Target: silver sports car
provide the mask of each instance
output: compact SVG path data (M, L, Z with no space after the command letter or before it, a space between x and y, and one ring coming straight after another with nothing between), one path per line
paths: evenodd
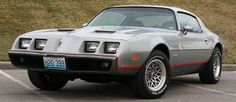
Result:
M134 95L143 98L159 98L166 92L170 78L175 76L195 73L199 73L200 80L204 83L215 84L221 79L222 57L225 51L225 47L221 40L218 36L207 29L199 17L194 14L179 8L162 6L140 5L123 5L121 6L115 6L106 8L88 23L84 24L82 28L78 29L65 28L59 29L48 29L33 31L19 36L15 41L9 53L9 57L13 65L27 69L29 78L33 85L42 90L57 90L62 88L69 80L73 80L77 78L90 82L97 82L104 83L113 81L122 82L129 86Z

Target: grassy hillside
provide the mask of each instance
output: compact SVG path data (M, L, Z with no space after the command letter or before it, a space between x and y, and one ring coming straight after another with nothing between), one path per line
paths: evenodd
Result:
M236 0L1 0L0 7L0 60L8 60L7 55L7 51L11 46L15 38L19 35L29 31L47 28L54 28L71 27L78 28L84 23L90 20L94 16L101 10L106 7L114 5L129 4L146 4L161 5L174 6L182 8L190 11L200 16L205 23L207 27L216 33L223 37L228 47L228 54L226 57L225 63L236 63L236 4Z

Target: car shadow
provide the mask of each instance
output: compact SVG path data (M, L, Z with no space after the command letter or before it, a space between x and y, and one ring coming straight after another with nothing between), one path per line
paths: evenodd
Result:
M199 77L195 74L193 75L189 76L191 75L186 75L174 77L171 79L171 82L185 83L192 84L202 84L200 80L199 81Z
M134 101L135 99L140 100L132 94L132 93L126 85L119 83L115 82L103 84L99 83L90 83L80 80L76 80L72 82L71 82L64 88L60 90L56 91L45 91L36 89L36 90L45 95L56 100L62 100L60 99L67 100L84 100L88 101L99 100L127 100L125 101L130 100ZM168 93L173 93L177 90L175 89L184 89L185 86L182 84L181 83L197 84L201 84L201 83L198 78L194 77L174 77L176 78L172 78L171 82L167 91L168 92L160 99L165 99L175 96L173 95L169 95ZM182 92L177 92L180 93Z

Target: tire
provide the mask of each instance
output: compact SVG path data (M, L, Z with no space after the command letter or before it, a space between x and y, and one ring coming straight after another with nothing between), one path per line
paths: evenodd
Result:
M159 98L164 95L168 87L168 83L170 76L170 68L169 61L166 55L162 52L158 50L156 50L152 52L145 62L142 67L136 75L128 80L127 83L129 87L135 96L142 98L150 99ZM159 84L158 82L159 80ZM160 67L157 67L158 66Z
M199 73L199 77L202 83L213 84L215 84L219 82L221 76L222 62L222 58L221 54L222 56L220 49L216 47L213 52L207 64Z
M68 80L69 79L64 79L66 78L58 74L50 73L46 73L34 71L28 70L28 76L32 84L36 87L42 90L58 90L62 88L67 84Z

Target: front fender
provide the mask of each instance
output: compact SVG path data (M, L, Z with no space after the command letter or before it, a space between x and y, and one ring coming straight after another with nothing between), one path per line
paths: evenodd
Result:
M164 42L161 38L150 34L151 35L142 35L131 39L126 42L124 47L120 54L119 59L119 65L122 66L137 66L141 67L144 62L145 62L147 58L155 47L159 44L163 44Z

